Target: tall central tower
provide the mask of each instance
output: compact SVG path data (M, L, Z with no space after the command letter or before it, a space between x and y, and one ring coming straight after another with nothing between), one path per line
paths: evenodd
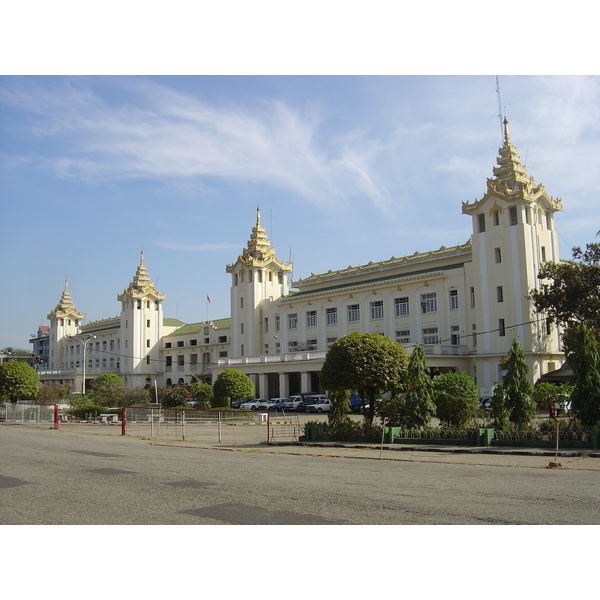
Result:
M226 271L232 275L231 286L232 352L233 356L250 356L264 353L265 333L272 341L274 325L263 321L262 303L273 301L288 293L287 275L292 269L291 263L284 263L277 259L275 251L267 237L266 232L260 221L260 208L257 208L256 224L252 229L250 239L235 263L226 266Z
M553 198L546 193L544 186L528 176L515 148L510 141L508 121L504 118L504 142L493 170L494 177L487 180L487 191L481 199L471 203L463 203L462 211L472 217L473 234L472 239L473 259L469 281L471 304L471 328L476 337L476 342L473 346L473 355L487 355L490 359L477 367L478 380L499 381L503 373L502 365L514 337L527 349L526 355L535 380L561 358L557 328L547 328L545 322L534 311L528 296L531 290L539 287L541 283L537 276L542 263L559 261L558 240L554 225L554 213L563 209L561 200ZM479 377L482 366L486 370L485 377Z

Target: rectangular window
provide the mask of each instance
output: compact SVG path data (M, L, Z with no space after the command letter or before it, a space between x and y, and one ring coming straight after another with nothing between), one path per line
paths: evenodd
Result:
M494 226L498 226L500 221L499 218L499 212L498 210L494 210L492 214L493 220L493 224Z
M240 334L244 335L244 323L241 323L240 326Z
M526 207L525 210L525 219L527 224L531 224L531 211L529 207Z
M275 329L276 331L280 331L280 317L279 315L275 315L274 320L275 318Z
M497 295L497 302L499 303L503 302L503 288L502 286L498 286L496 287Z
M167 356L166 359L166 365L167 367L171 367L172 365L172 358L171 356Z
M313 310L311 311L307 311L306 316L306 323L307 327L316 327L317 325L317 311Z
M458 310L459 306L458 299L458 290L452 289L450 291L449 289L450 310Z
M338 322L338 317L337 308L335 307L333 308L327 308L326 311L326 319L327 325L336 325Z
M227 336L219 336L218 341L220 343L227 343Z
M502 258L501 247L500 249L499 247L494 249L495 263L497 263L498 264L502 262Z
M149 349L150 345L150 339L147 339L146 341L146 345Z
M547 212L546 213L546 226L548 230L551 230L552 228L552 217L551 213Z
M298 317L297 313L290 313L292 314L288 314L288 329L297 329L298 325Z
M422 313L428 313L437 312L437 299L435 291L434 293L422 294L421 297L421 301Z
M478 223L479 233L482 233L486 231L485 219L485 215L483 214L479 214L478 217Z
M517 207L510 207L510 212L509 210L510 218L510 226L514 226L518 224L518 216Z
M409 315L409 297L401 297L395 299L395 317L401 316L405 316Z
M396 333L396 341L401 344L409 344L410 342L410 329L407 329L403 330L397 330Z
M147 328L149 328L151 326L150 321L151 320L147 319L146 324Z
M542 262L546 262L546 249L543 245L541 248L541 258Z
M267 332L269 331L269 323L268 318L265 318L264 321L264 331Z
M451 345L459 345L460 343L460 333L459 335L460 327L456 325L455 326L451 326Z
M172 348L172 343L170 342L166 342L165 344L165 348L170 349L168 348Z
M244 307L244 299L242 296L240 299L240 308L243 309Z
M438 331L438 327L432 327L430 328L423 328L422 332L423 336L423 344L439 344Z
M471 307L474 308L475 306L476 301L475 300L475 290L473 286L472 288L471 286L470 291Z
M194 339L190 340L190 346L196 346L197 344L197 339Z
M504 337L506 335L505 330L505 320L503 319L499 319L498 322L498 327L499 335L500 337Z
M352 305L347 306L348 314L348 322L356 322L360 321L360 307L357 303Z
M315 350L317 349L318 341L315 339L308 339L306 342L306 350Z
M371 309L371 319L375 320L376 319L384 319L384 312L383 301L376 301L371 303L370 307Z
M178 341L177 343L177 347L184 347L184 341Z
M327 349L329 350L333 344L337 339L336 337L329 337L326 339Z

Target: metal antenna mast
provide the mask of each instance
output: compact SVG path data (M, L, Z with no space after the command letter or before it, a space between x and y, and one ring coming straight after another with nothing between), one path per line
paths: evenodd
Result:
M499 114L497 115L499 119L501 132L501 139L503 145L504 143L504 132L503 127L502 108L500 91L499 80L497 75L496 78L496 88L498 99L499 110Z

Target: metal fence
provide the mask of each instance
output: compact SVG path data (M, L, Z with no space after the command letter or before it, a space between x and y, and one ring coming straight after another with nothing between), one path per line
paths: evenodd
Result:
M14 403L7 403L0 405L0 421L25 425L40 427L51 426L57 429L58 425L58 407L53 404L36 404Z
M549 431L495 431L495 441L502 442L556 442L556 430ZM593 434L592 430L559 430L559 442L591 442Z
M124 412L123 434L134 435L150 439L157 443L183 441L213 444L237 445L250 445L282 440L297 441L300 434L299 418L276 418L271 421L269 413L261 412L222 410L168 409L128 407Z
M398 437L403 439L426 440L438 440L442 441L447 440L456 440L473 441L474 444L477 440L477 432L473 430L427 429L406 429L402 428L400 434L399 432Z

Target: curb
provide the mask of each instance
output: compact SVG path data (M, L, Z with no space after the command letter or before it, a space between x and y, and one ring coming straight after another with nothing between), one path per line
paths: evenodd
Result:
M574 450L576 451L559 451L558 454L554 451L546 450L537 450L517 449L513 450L484 447L471 448L457 447L407 446L399 446L332 443L325 442L321 443L299 442L268 442L268 446L296 446L330 448L369 449L395 451L418 451L444 453L471 454L509 455L526 456L541 456L552 457L556 456L565 457L575 457L586 456L592 458L600 458L600 452L595 451L589 452Z

